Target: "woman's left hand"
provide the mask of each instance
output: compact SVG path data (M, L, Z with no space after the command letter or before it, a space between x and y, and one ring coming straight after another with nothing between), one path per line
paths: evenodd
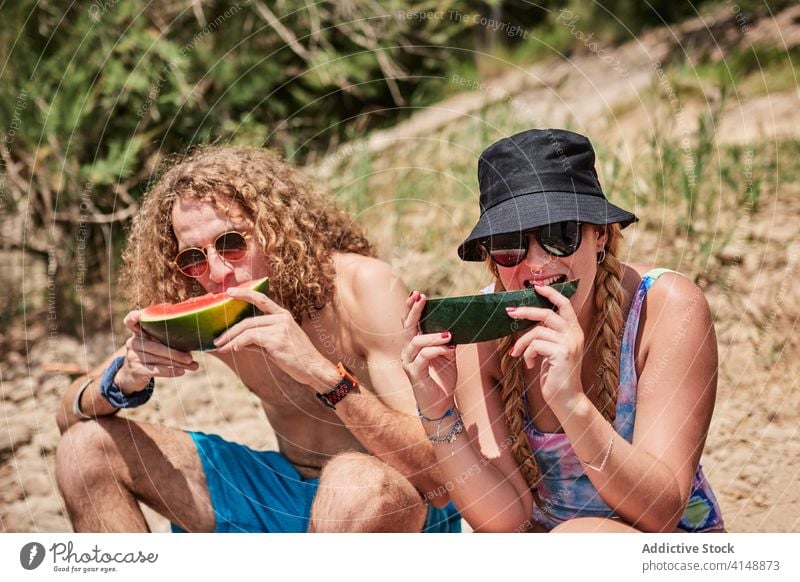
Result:
M539 324L527 331L514 343L509 353L512 357L522 357L525 365L531 369L541 357L540 381L543 398L553 410L569 408L576 397L582 396L581 370L584 347L584 334L570 300L550 286L535 286L536 291L556 306L556 310L544 308L528 307L507 308L508 315L513 318L535 321Z
M247 318L231 327L214 341L217 351L221 354L245 352L259 352L266 355L281 369L299 383L309 385L313 382L316 372L332 365L315 347L307 335L296 322L290 312L277 304L264 294L243 288L230 288L227 293L232 297L249 302L261 311L264 315Z

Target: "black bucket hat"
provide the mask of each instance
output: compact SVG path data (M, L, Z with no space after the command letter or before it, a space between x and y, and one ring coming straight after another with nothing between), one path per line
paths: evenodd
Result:
M595 154L589 139L577 133L559 129L525 131L498 141L481 154L478 164L481 214L477 224L467 238L458 248L458 254L464 261L481 261L484 257L479 241L489 236L527 230L548 224L571 220L601 225L617 223L623 228L638 220L636 216L608 202L601 188L595 168Z

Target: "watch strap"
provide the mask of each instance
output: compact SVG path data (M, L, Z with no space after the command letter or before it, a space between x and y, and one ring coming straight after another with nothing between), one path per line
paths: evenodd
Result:
M343 399L360 384L352 372L342 363L338 361L337 368L340 374L340 378L336 385L328 391L323 393L317 393L317 397L329 408L335 409L335 405Z

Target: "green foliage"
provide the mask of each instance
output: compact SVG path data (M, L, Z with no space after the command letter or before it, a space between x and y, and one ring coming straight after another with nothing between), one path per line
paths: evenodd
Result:
M375 3L220 1L211 3L165 2L146 4L108 0L72 3L62 12L54 4L23 0L2 5L0 43L3 51L0 90L0 126L6 135L3 159L2 188L3 227L0 248L33 252L53 263L59 291L60 322L73 327L80 315L80 286L74 270L80 260L88 282L110 280L124 224L135 213L138 199L162 157L201 142L228 142L275 146L300 163L372 128L385 126L404 116L418 86L428 78L443 76L448 48L468 45L470 30L441 19L403 19ZM428 2L401 3L404 10L432 10L448 3ZM25 231L5 228L5 219L25 226Z
M600 0L590 3L577 3L583 6L588 22L606 32L610 39L616 41L629 40L637 33L645 29L663 25L697 16L697 8L706 3L702 0L691 2L659 1L653 2L632 2L625 0Z
M691 94L700 95L703 91L702 84L709 82L727 91L733 98L743 100L796 87L796 72L794 63L800 59L800 46L787 48L756 44L751 46L737 47L727 53L724 59L711 60L707 58L696 64L684 59L669 72L671 83L682 96Z

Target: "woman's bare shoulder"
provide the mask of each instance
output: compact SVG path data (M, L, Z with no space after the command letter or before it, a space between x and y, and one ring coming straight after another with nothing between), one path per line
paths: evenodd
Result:
M699 345L703 342L713 325L713 318L702 290L691 278L675 272L666 272L661 275L648 291L641 312L640 335L640 353L648 354L654 348L668 349L676 336L686 342Z
M689 291L694 291L697 287L689 278L677 272L668 272L662 274L658 279L668 283L658 285L653 287L653 291L647 294L653 297L660 296L664 298L666 288L670 288L680 294L684 294ZM623 267L623 273L622 278L623 286L628 294L632 295L646 274L656 268L651 265L639 263L626 263L622 265Z

